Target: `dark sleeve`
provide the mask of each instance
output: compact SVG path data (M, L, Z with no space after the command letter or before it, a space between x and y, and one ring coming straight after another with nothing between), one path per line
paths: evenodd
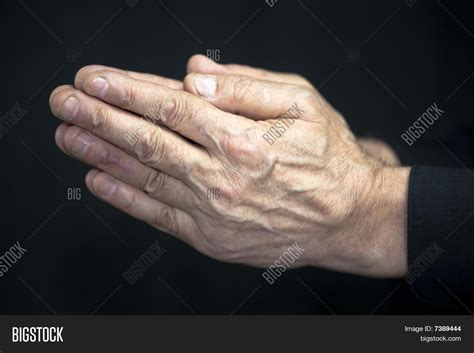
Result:
M417 296L424 300L437 304L454 304L467 313L474 311L474 172L466 169L453 169L416 166L412 168L410 177L408 201L408 273L406 278Z

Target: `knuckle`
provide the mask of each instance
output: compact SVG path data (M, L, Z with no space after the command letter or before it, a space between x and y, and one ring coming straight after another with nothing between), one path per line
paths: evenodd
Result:
M252 95L252 93L254 86L254 81L244 78L237 78L233 84L232 91L231 96L232 94L232 99L236 102L241 102L245 100L249 95Z
M94 107L91 115L90 116L89 127L92 133L99 135L106 131L110 128L111 121L110 114L110 110L104 106L99 104Z
M153 216L152 225L172 231L176 228L175 225L175 213L174 209L170 207L165 206L158 209Z
M165 188L167 181L168 177L163 173L158 172L154 170L152 170L146 177L142 186L142 189L147 193L151 195L154 195Z
M136 107L137 98L138 96L138 92L137 88L131 85L125 85L119 94L119 102L120 106L126 109L130 109Z
M261 151L262 144L259 142L261 138L261 132L257 129L253 128L251 129L247 129L239 133L235 136L231 136L223 140L223 148L232 159L239 161L244 161L255 158L256 156L260 155Z
M160 150L161 143L160 141L162 137L157 133L155 129L149 129L144 132L139 140L135 143L134 148L134 152L136 156L142 163L147 164L152 164L161 159L161 155Z
M179 93L172 92L167 95L163 101L161 106L162 116L161 118L166 125L173 129L179 129L182 123L183 119L184 112L186 111L186 101Z
M226 149L231 156L235 159L240 160L244 160L252 156L253 149L250 144L245 141L241 141L234 139L233 139L227 142L227 144Z
M127 197L124 197L122 200L123 203L122 206L125 211L129 211L129 212L135 209L137 204L137 193L135 192L130 192L132 193L128 193Z

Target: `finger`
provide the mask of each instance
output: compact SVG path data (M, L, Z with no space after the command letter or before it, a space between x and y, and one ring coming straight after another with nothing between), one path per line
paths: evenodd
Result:
M76 73L74 86L77 88L83 87L83 82L86 77L94 72L99 71L110 71L119 73L133 78L138 80L151 82L165 86L175 89L182 89L182 82L180 81L165 77L147 73L143 73L119 69L117 68L100 65L89 65L82 68Z
M193 239L196 234L196 225L190 216L186 213L180 210L166 205L150 197L143 192L103 172L96 170L91 170L86 177L86 184L89 190L95 195L104 201L132 216L149 224L161 230L174 235L187 243L193 244Z
M61 123L56 130L55 135L55 141L60 150L66 154L66 155L71 156L64 146L64 134L71 125L67 123Z
M184 81L184 89L192 94L200 96L215 106L225 111L243 115L246 117L257 120L262 119L272 119L284 117L287 115L300 115L303 108L299 109L297 99L299 97L314 95L315 93L301 86L271 82L255 79L247 76L235 75L214 75L188 74ZM210 92L207 88L210 84L209 81L215 81L216 88L214 92Z
M76 126L59 126L57 135L62 135L62 141L57 141L60 148L72 157L102 170L120 180L143 191L152 197L168 205L184 210L189 210L193 208L195 196L191 189L180 181L143 164L123 151L107 142Z
M239 131L250 123L239 117L228 115L224 121L221 115L225 114L210 104L186 92L171 89L162 85L136 80L130 77L115 72L105 71L97 71L85 78L82 89L87 93L111 104L144 116L148 119L155 119L165 126L194 141L206 147L211 148L215 146L215 140L226 134L228 130ZM213 90L212 85L208 89Z
M270 81L300 85L313 89L315 88L310 82L300 75L291 73L287 73L275 72L249 66L234 64L219 64L209 59L206 56L199 54L193 56L188 60L187 67L187 73L191 73L212 74L216 75L225 74L232 74L249 76L257 79Z
M210 159L208 153L193 145L180 136L170 131L161 128L135 115L104 103L69 86L62 86L54 90L50 99L51 110L55 116L70 123L85 129L109 142L135 157L144 164L183 181L189 181L189 175L193 167L197 165L206 165Z

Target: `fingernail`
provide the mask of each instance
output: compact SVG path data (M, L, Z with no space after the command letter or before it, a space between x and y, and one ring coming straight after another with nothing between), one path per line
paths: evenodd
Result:
M217 85L217 81L215 76L209 76L197 75L194 79L194 85L198 93L201 97L210 98L214 97L216 92Z
M58 144L60 143L62 144L64 132L64 128L61 126L57 128L55 132L55 140Z
M71 146L71 152L75 155L79 157L80 157L84 156L88 149L90 145L91 141L89 134L85 132L80 132L75 138Z
M106 93L109 86L107 82L104 78L100 77L97 77L86 87L86 91L90 94L95 95L93 96L103 97Z
M76 115L79 109L79 101L76 97L72 96L65 101L64 102L61 108L60 115L64 120L71 121Z
M106 196L110 196L116 191L117 187L116 181L110 177L106 177L106 178L101 180L96 187L96 192L101 195Z
M86 183L90 185L91 181L92 181L92 177L96 174L96 170L92 170L88 172L85 179Z

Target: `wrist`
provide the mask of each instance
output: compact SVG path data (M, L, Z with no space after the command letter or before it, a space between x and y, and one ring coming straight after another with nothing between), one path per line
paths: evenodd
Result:
M381 167L374 169L372 181L368 187L359 207L363 214L361 227L367 239L365 251L365 258L367 266L366 270L368 275L379 277L403 277L407 270L407 218L408 188L410 167Z

